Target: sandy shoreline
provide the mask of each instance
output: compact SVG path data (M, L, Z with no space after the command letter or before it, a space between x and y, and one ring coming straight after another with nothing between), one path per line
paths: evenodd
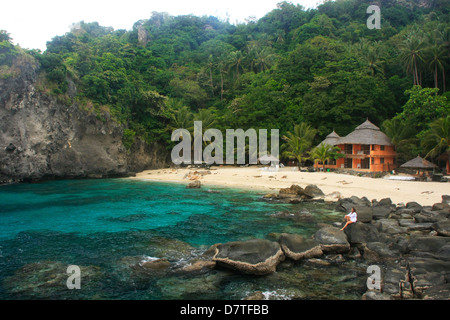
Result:
M304 187L310 184L315 184L327 195L338 191L342 197L349 197L353 196L366 197L370 200L376 199L391 198L394 204L406 203L414 201L422 205L431 205L442 201L442 195L450 195L450 183L389 180L381 178L360 177L347 174L341 174L330 172L304 172L294 171L290 168L284 168L276 172L265 171L258 167L212 167L209 174L197 175L203 186L212 186L231 187L254 190L269 193L278 193L279 188L287 188L294 184ZM131 179L182 183L187 184L192 181L188 175L195 173L195 169L168 169L147 170L139 173ZM198 168L198 172L207 171Z

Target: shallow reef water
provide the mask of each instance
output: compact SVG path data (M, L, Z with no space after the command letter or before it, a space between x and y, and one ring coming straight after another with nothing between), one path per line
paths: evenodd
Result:
M187 190L186 185L125 179L53 181L31 184L0 185L0 299L85 299L152 300L207 299L216 300L243 299L257 295L264 299L359 299L365 291L366 267L361 261L340 259L332 256L304 262L284 261L278 267L277 272L267 276L254 276L239 274L222 268L206 268L190 271L184 268L199 258L212 244L256 238L275 239L281 233L297 233L309 237L317 231L320 224L340 221L341 214L325 203L310 203L290 204L265 202L259 192L216 187ZM68 290L68 265L80 266L81 290ZM163 263L148 269L145 263L160 259ZM305 219L291 219L291 213L305 213Z

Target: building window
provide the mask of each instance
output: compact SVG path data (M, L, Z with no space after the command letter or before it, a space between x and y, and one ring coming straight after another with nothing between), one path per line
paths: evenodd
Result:
M351 144L345 144L344 149L345 154L352 154L353 152L353 145Z
M370 145L362 145L361 147L363 154L367 154L366 155L370 154Z
M383 145L381 145L380 148L381 151L384 151L385 150L385 146Z
M384 158L380 158L380 163L383 164L384 164Z

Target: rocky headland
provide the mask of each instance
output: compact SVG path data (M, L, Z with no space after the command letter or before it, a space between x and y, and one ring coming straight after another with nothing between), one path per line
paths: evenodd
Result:
M112 119L107 110L100 114L88 111L72 99L76 92L76 87L68 78L70 102L63 101L39 88L39 65L31 58L15 62L16 73L12 78L0 79L0 182L40 181L44 179L67 178L99 178L128 176L148 168L159 168L166 165L168 153L164 148L156 144L150 145L137 139L128 151L122 142L124 127Z

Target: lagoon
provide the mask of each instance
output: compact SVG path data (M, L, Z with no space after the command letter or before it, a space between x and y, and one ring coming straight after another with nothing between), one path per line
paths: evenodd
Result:
M341 214L325 204L316 203L290 204L264 202L261 193L237 189L215 187L189 190L182 184L123 179L52 181L34 184L0 185L0 299L115 299L122 300L213 299L243 299L259 291L267 299L359 299L366 288L366 266L355 260L345 264L337 263L283 262L275 274L259 277L238 274L227 270L215 269L204 272L183 272L182 268L214 244L256 238L272 239L283 232L303 234L306 238L317 232L319 224L340 221ZM69 265L76 265L81 267L81 290L68 290L66 285L67 275L66 270ZM156 272L142 271L142 263L156 258L168 259L171 268ZM314 218L301 221L286 219L290 215L275 215L281 211L288 212L307 211Z

